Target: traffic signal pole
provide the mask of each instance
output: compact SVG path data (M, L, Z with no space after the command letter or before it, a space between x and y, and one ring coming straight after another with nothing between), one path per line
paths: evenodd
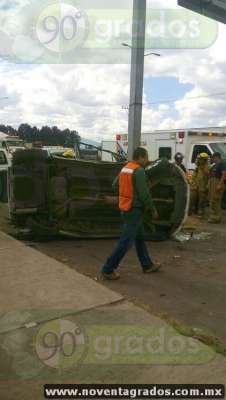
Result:
M136 147L140 146L141 139L142 119L143 93L144 67L145 36L146 26L146 0L133 0L133 22L132 41L131 64L130 102L129 109L128 145L128 157L130 161L133 156L133 152Z

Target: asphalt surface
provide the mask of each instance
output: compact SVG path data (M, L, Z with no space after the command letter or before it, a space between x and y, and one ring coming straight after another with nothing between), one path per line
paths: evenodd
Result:
M172 241L147 243L154 260L160 260L163 266L161 272L148 275L143 274L138 263L135 251L131 250L122 263L120 268L121 280L114 282L105 281L101 283L118 292L129 299L149 310L156 315L168 320L194 327L203 329L226 343L226 328L225 315L226 293L226 220L220 225L211 225L196 219L191 219L188 224L195 232L211 232L211 238L203 240L192 240L182 243ZM100 268L106 258L111 252L116 242L115 240L105 240L83 241L63 240L44 243L36 243L35 247L46 254L59 260L76 270L94 279L98 276Z

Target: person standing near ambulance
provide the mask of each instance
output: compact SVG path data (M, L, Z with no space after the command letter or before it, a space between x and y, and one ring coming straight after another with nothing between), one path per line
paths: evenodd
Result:
M187 172L187 171L183 163L184 157L184 155L182 153L178 152L175 155L174 160L175 158L175 165L179 167L183 171L186 176Z
M220 223L222 219L222 200L225 188L226 174L226 161L223 161L220 153L217 152L212 155L212 160L213 164L210 171L209 189L209 193L210 213L208 223Z
M103 278L110 280L116 280L120 278L117 269L121 261L130 248L135 244L137 255L144 273L156 272L161 267L161 263L154 263L149 254L144 239L143 211L149 209L152 213L152 217L156 219L158 218L158 213L151 197L147 182L144 168L148 162L148 152L143 148L139 147L134 152L133 161L128 163L121 171L118 177L114 183L114 187L118 186L119 192L119 207L123 221L123 230L119 241L115 249L111 255L106 261L101 271Z
M208 202L208 193L209 171L209 155L206 153L200 153L196 161L196 169L192 176L190 187L190 215L198 213L198 216L203 217L205 214L205 210L207 206Z

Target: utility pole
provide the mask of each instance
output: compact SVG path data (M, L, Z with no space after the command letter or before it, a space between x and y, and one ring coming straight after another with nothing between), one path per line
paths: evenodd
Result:
M130 101L129 110L129 117L128 140L128 157L130 161L133 156L133 152L136 147L140 146L141 136L142 116L143 94L144 65L145 36L146 28L146 0L133 0L133 21L132 44L131 67Z

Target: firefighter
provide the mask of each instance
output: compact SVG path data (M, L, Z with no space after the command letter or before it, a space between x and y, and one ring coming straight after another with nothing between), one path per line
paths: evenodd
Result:
M208 223L220 223L222 218L222 206L221 208L223 194L225 189L226 171L226 162L222 161L220 153L217 152L213 154L212 159L213 164L210 171L209 191L210 213Z
M142 148L137 148L134 153L133 157L133 161L128 163L121 171L118 178L115 181L113 185L118 188L119 194L119 209L120 209L123 221L123 230L119 241L115 249L111 255L106 261L102 269L102 277L109 280L115 280L120 278L117 269L121 261L129 249L135 244L137 255L144 273L156 272L161 267L160 263L154 263L149 254L144 239L143 213L144 209L149 209L152 213L153 218L158 218L158 214L150 194L147 183L144 168L148 162L148 154L146 149Z
M187 171L183 163L184 157L185 156L181 153L179 152L177 153L176 153L174 158L175 160L175 165L176 165L181 168L184 173L185 173L186 175Z
M208 192L209 170L209 157L207 153L200 153L196 161L196 165L197 167L192 176L190 188L190 214L197 213L200 217L204 215L208 200Z

